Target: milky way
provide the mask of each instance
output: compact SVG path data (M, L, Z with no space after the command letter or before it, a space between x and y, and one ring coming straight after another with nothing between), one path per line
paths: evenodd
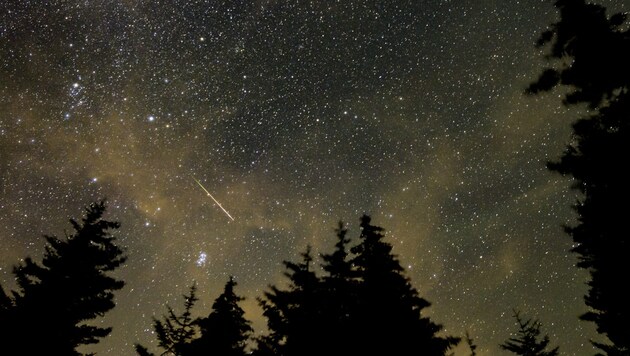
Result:
M553 342L567 355L593 354L588 338L596 338L593 326L577 320L583 311L586 275L575 268L576 257L568 252L572 243L560 226L576 220L570 206L576 199L568 180L547 171L544 163L559 157L570 136L570 122L579 115L562 107L558 93L537 97L523 96L523 90L543 68L543 52L534 48L536 37L557 17L550 1L324 0L155 1L135 0L49 1L8 0L0 2L0 279L5 288L13 287L11 267L25 257L42 258L45 234L64 235L69 217L80 217L84 205L107 197L109 219L120 221L119 243L127 248L128 264L116 273L128 283L117 295L117 306L101 322L114 328L113 334L90 349L102 355L133 355L133 342L155 346L151 317L164 314L166 302L178 309L189 286L196 280L201 296L196 315L206 315L229 275L234 275L248 316L259 333L265 326L255 299L271 283L282 282L282 259L296 260L309 243L318 253L332 250L337 220L347 222L352 236L357 237L359 217L365 212L388 231L387 237L421 295L433 303L428 313L452 335L469 331L483 355L503 354L498 345L515 330L512 308L539 319ZM201 192L192 175L235 217L231 220Z

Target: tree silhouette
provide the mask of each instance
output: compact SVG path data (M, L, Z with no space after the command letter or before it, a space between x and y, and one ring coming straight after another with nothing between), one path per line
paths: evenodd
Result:
M347 341L359 337L355 325L358 321L356 317L358 312L356 307L357 295L357 284L349 257L348 245L351 241L347 236L348 230L340 220L336 231L337 240L333 253L320 255L323 261L322 267L325 273L321 281L321 321L324 326L322 338L324 341L319 342L326 350L334 349L337 354L352 354L354 350L354 344Z
M271 354L288 356L297 355L319 355L322 345L313 340L321 341L320 333L327 327L321 324L321 317L320 280L311 269L312 258L310 245L302 255L302 262L297 263L287 261L283 262L287 270L284 275L289 279L290 284L287 290L283 290L271 285L270 290L264 293L264 297L259 299L264 315L267 319L269 334L258 339L258 354L263 355Z
M6 315L2 313L6 313L8 311L13 307L13 303L12 299L8 296L0 284L0 316L4 315ZM0 322L1 324L1 320L0 318Z
M476 344L474 344L474 340L470 336L468 331L466 331L465 335L465 339L466 343L470 350L471 351L470 356L476 356L476 352L477 348L478 348Z
M589 289L584 302L592 309L580 318L596 323L597 331L609 339L612 345L593 343L610 355L630 354L630 305L623 293L619 293L619 273L628 269L627 260L630 253L630 243L625 222L630 191L625 165L618 158L625 157L630 153L630 92L630 34L625 14L616 14L608 17L604 7L579 0L560 0L555 3L561 19L541 35L538 46L548 46L549 50L547 57L552 66L544 71L536 82L530 85L528 92L534 94L550 90L559 85L569 87L570 91L563 100L566 105L587 104L591 113L573 123L574 142L568 146L560 160L549 164L549 169L576 179L573 187L583 195L575 206L578 215L578 225L565 228L576 244L573 250L579 255L578 267L588 270L590 274Z
M442 355L461 340L456 337L448 336L442 337L437 335L443 327L433 322L427 317L422 316L422 310L430 306L429 302L419 296L418 292L411 284L398 260L391 252L392 246L384 241L383 228L371 224L371 218L365 214L361 219L360 243L351 250L355 255L351 262L356 269L358 280L358 325L362 341L356 348L356 354L402 354Z
M543 71L537 80L528 87L527 92L533 94L548 91L559 85L568 86L571 90L564 98L566 105L585 103L593 110L616 100L627 92L630 75L630 69L627 64L630 60L630 54L626 49L628 45L628 30L623 30L626 14L619 13L608 17L603 6L587 3L583 0L557 0L555 5L560 14L560 21L552 24L549 29L542 33L537 43L538 47L548 46L549 50L546 57L552 66Z
M99 327L88 324L92 320L102 316L114 307L114 292L124 287L124 282L111 277L108 273L120 267L126 259L121 248L116 245L110 230L119 229L119 223L106 220L102 217L106 209L104 201L87 206L85 216L80 222L70 219L75 232L64 239L60 239L54 236L45 236L47 243L45 253L41 264L35 262L29 257L13 269L18 289L7 296L4 292L0 293L0 333L3 337L3 348L20 354L31 355L53 354L58 355L78 355L77 346L98 343L99 339L108 335L112 331L111 327Z
M140 344L134 344L134 349L135 347L136 353L140 356L155 356L154 354L150 352L147 348Z
M515 310L514 315L519 328L517 333L517 337L510 338L499 346L505 350L510 351L518 355L529 356L558 356L558 346L548 351L546 351L550 341L547 335L543 336L540 340L541 324L538 320L534 319L523 320L521 317L519 312Z
M383 241L382 228L371 225L368 215L361 219L361 242L351 249L352 257L345 251L350 240L346 237L347 231L341 222L336 230L338 239L333 253L322 256L325 275L320 279L310 267L312 260L310 248L303 254L301 263L285 262L289 284L288 289L280 289L274 286L260 300L270 333L258 339L257 355L287 355L357 354L407 355L416 354L441 356L459 342L459 338L448 336L437 336L442 327L421 315L421 310L431 305L419 296L416 289L412 287L408 278L403 275L404 270L395 256L391 254L392 246Z
M396 257L391 254L392 246L383 241L383 228L371 225L368 215L361 218L361 242L351 249L352 258L347 251L348 243L347 230L341 221L336 231L338 240L332 253L322 255L324 276L320 278L312 269L313 258L309 245L299 262L284 261L288 286L283 288L272 285L258 300L267 319L268 333L256 339L256 348L252 353L257 356L304 356L328 354L351 354L442 355L459 342L459 338L437 335L443 328L420 314L429 305L411 285ZM234 293L235 282L231 277L226 284L224 291L214 302L212 312L206 317L193 321L191 310L196 300L194 284L187 298L183 315L178 315L169 307L163 321L155 320L154 325L160 347L167 353L184 356L208 354L244 356L247 342L252 330L238 303L243 299ZM152 355L144 346L135 345L137 353L142 356Z
M243 309L237 304L244 299L234 293L234 288L237 284L231 276L226 284L223 292L214 302L211 313L205 318L198 319L196 323L199 327L202 335L191 343L193 355L204 355L209 354L227 356L241 356L246 355L245 349L248 338L253 331L248 320L245 319Z
M169 354L180 356L186 356L191 354L191 344L198 332L195 324L195 320L192 316L192 309L198 300L196 296L196 284L192 284L188 294L184 296L184 310L181 315L176 314L172 307L167 304L167 314L162 316L162 320L153 318L153 327L158 340L158 345L163 351L160 355ZM135 347L137 353L141 356L152 355L147 348L137 343Z
M324 279L333 282L340 282L351 278L352 270L352 266L348 259L348 254L347 247L350 241L350 239L346 237L348 231L343 222L339 221L338 227L335 231L337 236L338 241L335 245L335 251L331 254L322 254L321 257L324 262L322 266L327 275Z

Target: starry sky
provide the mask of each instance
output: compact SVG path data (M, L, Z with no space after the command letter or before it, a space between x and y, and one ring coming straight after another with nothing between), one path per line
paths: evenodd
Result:
M92 201L108 198L108 218L122 223L116 235L130 258L116 274L128 283L117 295L117 307L98 322L115 327L111 335L89 350L105 355L133 355L133 342L156 347L150 319L165 312L165 303L181 308L183 295L195 280L201 299L195 308L198 316L206 315L230 274L238 281L237 292L247 298L242 305L260 333L265 325L255 300L270 283L282 283L282 259L296 260L309 243L317 253L332 250L337 220L347 222L352 237L357 237L359 218L365 212L387 230L388 239L420 294L434 304L427 312L451 334L462 335L468 329L484 356L507 354L497 346L515 330L512 308L539 319L552 340L567 355L593 354L587 339L597 337L592 325L578 321L587 275L574 267L577 257L568 252L572 243L560 226L576 220L570 205L577 199L568 179L546 171L545 162L559 157L570 136L570 124L580 113L561 106L561 92L531 98L522 92L544 67L543 51L533 47L539 33L558 18L551 2L543 0L346 0L173 0L169 1L123 0L45 1L9 0L0 2L0 280L6 289L13 287L11 267L27 256L41 259L45 233L61 236L71 228L66 219L81 216L84 207ZM233 220L206 195L195 178L222 204ZM612 11L628 2L600 1ZM455 355L465 355L466 349L459 346Z

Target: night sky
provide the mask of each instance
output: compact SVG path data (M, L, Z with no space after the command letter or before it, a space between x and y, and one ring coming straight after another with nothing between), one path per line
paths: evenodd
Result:
M525 97L522 92L544 67L543 51L534 48L535 39L557 16L551 2L542 0L341 0L171 1L119 0L50 1L0 0L0 280L6 289L13 287L11 268L27 255L41 261L45 234L65 235L70 217L80 218L86 204L107 197L107 219L120 221L119 243L127 248L128 263L115 273L128 284L116 295L117 307L99 321L115 330L92 349L102 355L132 355L135 341L156 347L151 318L166 312L165 302L180 310L188 287L196 280L201 298L195 309L197 316L206 316L230 274L238 280L237 292L247 298L242 305L259 333L265 326L255 299L270 283L282 283L282 259L296 260L309 243L317 253L333 250L337 220L347 222L352 237L358 237L359 217L366 212L387 231L387 237L421 295L433 303L427 313L451 334L462 335L467 329L484 355L508 355L497 346L516 330L512 308L540 319L553 344L568 356L593 354L587 339L596 337L593 325L577 320L586 309L582 301L587 275L574 267L576 257L560 225L575 222L569 180L546 170L545 163L560 156L570 137L570 123L580 115L561 106L561 91L537 97ZM194 180L200 182L235 220L222 211ZM599 2L613 9L625 1ZM464 355L467 348L459 347L455 355Z

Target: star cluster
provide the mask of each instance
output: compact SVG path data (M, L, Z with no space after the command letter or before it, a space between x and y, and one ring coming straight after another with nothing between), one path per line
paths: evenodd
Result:
M118 273L128 284L117 296L117 307L102 320L115 330L93 349L103 355L133 355L133 343L155 344L150 318L164 313L164 302L176 306L192 281L197 281L201 298L196 311L206 313L230 274L235 276L247 315L259 332L265 326L255 299L269 283L282 281L282 259L296 259L309 243L318 252L331 251L337 220L348 222L351 235L357 236L358 218L365 212L388 231L388 238L421 295L431 301L430 316L452 334L470 332L483 355L501 354L498 346L514 329L512 308L541 319L544 329L566 355L592 354L588 339L596 337L593 327L577 320L582 311L586 276L575 268L570 241L560 226L576 219L569 206L575 199L568 180L546 171L545 163L558 157L570 136L570 122L578 115L562 107L558 95L526 97L522 91L542 69L542 53L533 46L537 37L556 16L549 1L450 1L446 0L340 1L93 0L89 1L5 1L0 4L0 244L0 279L6 288L12 286L11 266L28 255L38 259L43 252L43 234L63 235L68 217L80 217L83 205L106 196L109 203L108 218L122 222L118 241L127 248L128 262ZM231 221L195 183L197 178L236 220Z

